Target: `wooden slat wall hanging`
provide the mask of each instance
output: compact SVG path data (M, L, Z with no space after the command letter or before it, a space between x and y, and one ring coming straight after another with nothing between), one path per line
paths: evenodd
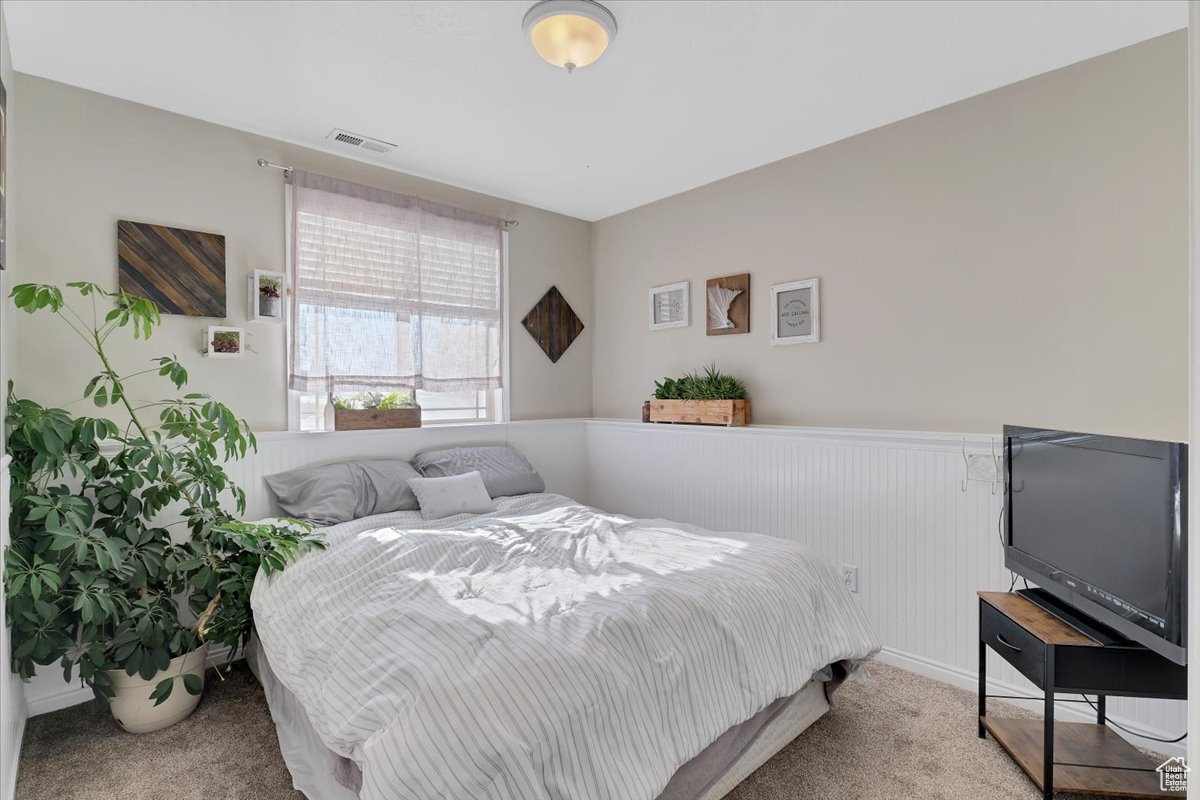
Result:
M523 319L522 324L550 359L555 364L584 329L584 325L556 286L552 286Z
M155 301L163 313L204 317L226 317L226 284L225 239L223 235L122 220L118 222L119 287L128 293Z

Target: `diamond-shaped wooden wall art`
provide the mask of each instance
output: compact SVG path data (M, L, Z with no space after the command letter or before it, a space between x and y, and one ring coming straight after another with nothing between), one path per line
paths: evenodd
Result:
M556 363L584 329L584 325L556 286L552 286L522 320L522 324L554 364Z

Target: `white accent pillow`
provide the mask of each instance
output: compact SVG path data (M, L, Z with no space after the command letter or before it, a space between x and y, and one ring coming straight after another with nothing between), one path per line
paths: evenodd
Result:
M416 496L422 516L426 519L438 519L459 514L480 514L495 511L496 507L489 494L479 471L473 471L459 475L431 478L416 477L408 479L408 484Z

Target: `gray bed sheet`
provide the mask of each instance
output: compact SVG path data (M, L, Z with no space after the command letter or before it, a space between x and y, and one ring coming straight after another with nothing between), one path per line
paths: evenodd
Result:
M282 749L297 788L311 796L314 779L330 787L334 783L345 792L345 797L356 797L362 785L362 772L356 763L325 748L311 728L298 701L276 678L257 638L253 637L246 649L247 661L263 686L280 736ZM703 796L724 777L780 715L810 687L776 700L751 718L729 729L711 744L677 770L657 800L694 800ZM833 694L850 673L852 666L838 661L815 674L812 680L822 683L826 700L832 705ZM304 775L297 774L296 758L288 758L299 750L322 750L321 757L313 758L317 753L306 753ZM322 776L315 762L326 761L328 773Z

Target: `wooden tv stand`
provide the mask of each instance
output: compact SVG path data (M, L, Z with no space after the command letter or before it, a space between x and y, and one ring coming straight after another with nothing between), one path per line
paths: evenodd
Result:
M1162 791L1156 763L1105 725L1105 697L1116 696L1186 699L1186 669L1143 646L1121 637L1081 613L1060 604L1044 592L1035 589L1022 592L979 592L979 738L989 732L1050 800L1056 792L1142 798L1182 797L1181 791ZM991 648L1044 692L1044 719L1034 720L989 717L986 712L986 652ZM1054 705L1056 692L1097 695L1097 723L1054 723Z

